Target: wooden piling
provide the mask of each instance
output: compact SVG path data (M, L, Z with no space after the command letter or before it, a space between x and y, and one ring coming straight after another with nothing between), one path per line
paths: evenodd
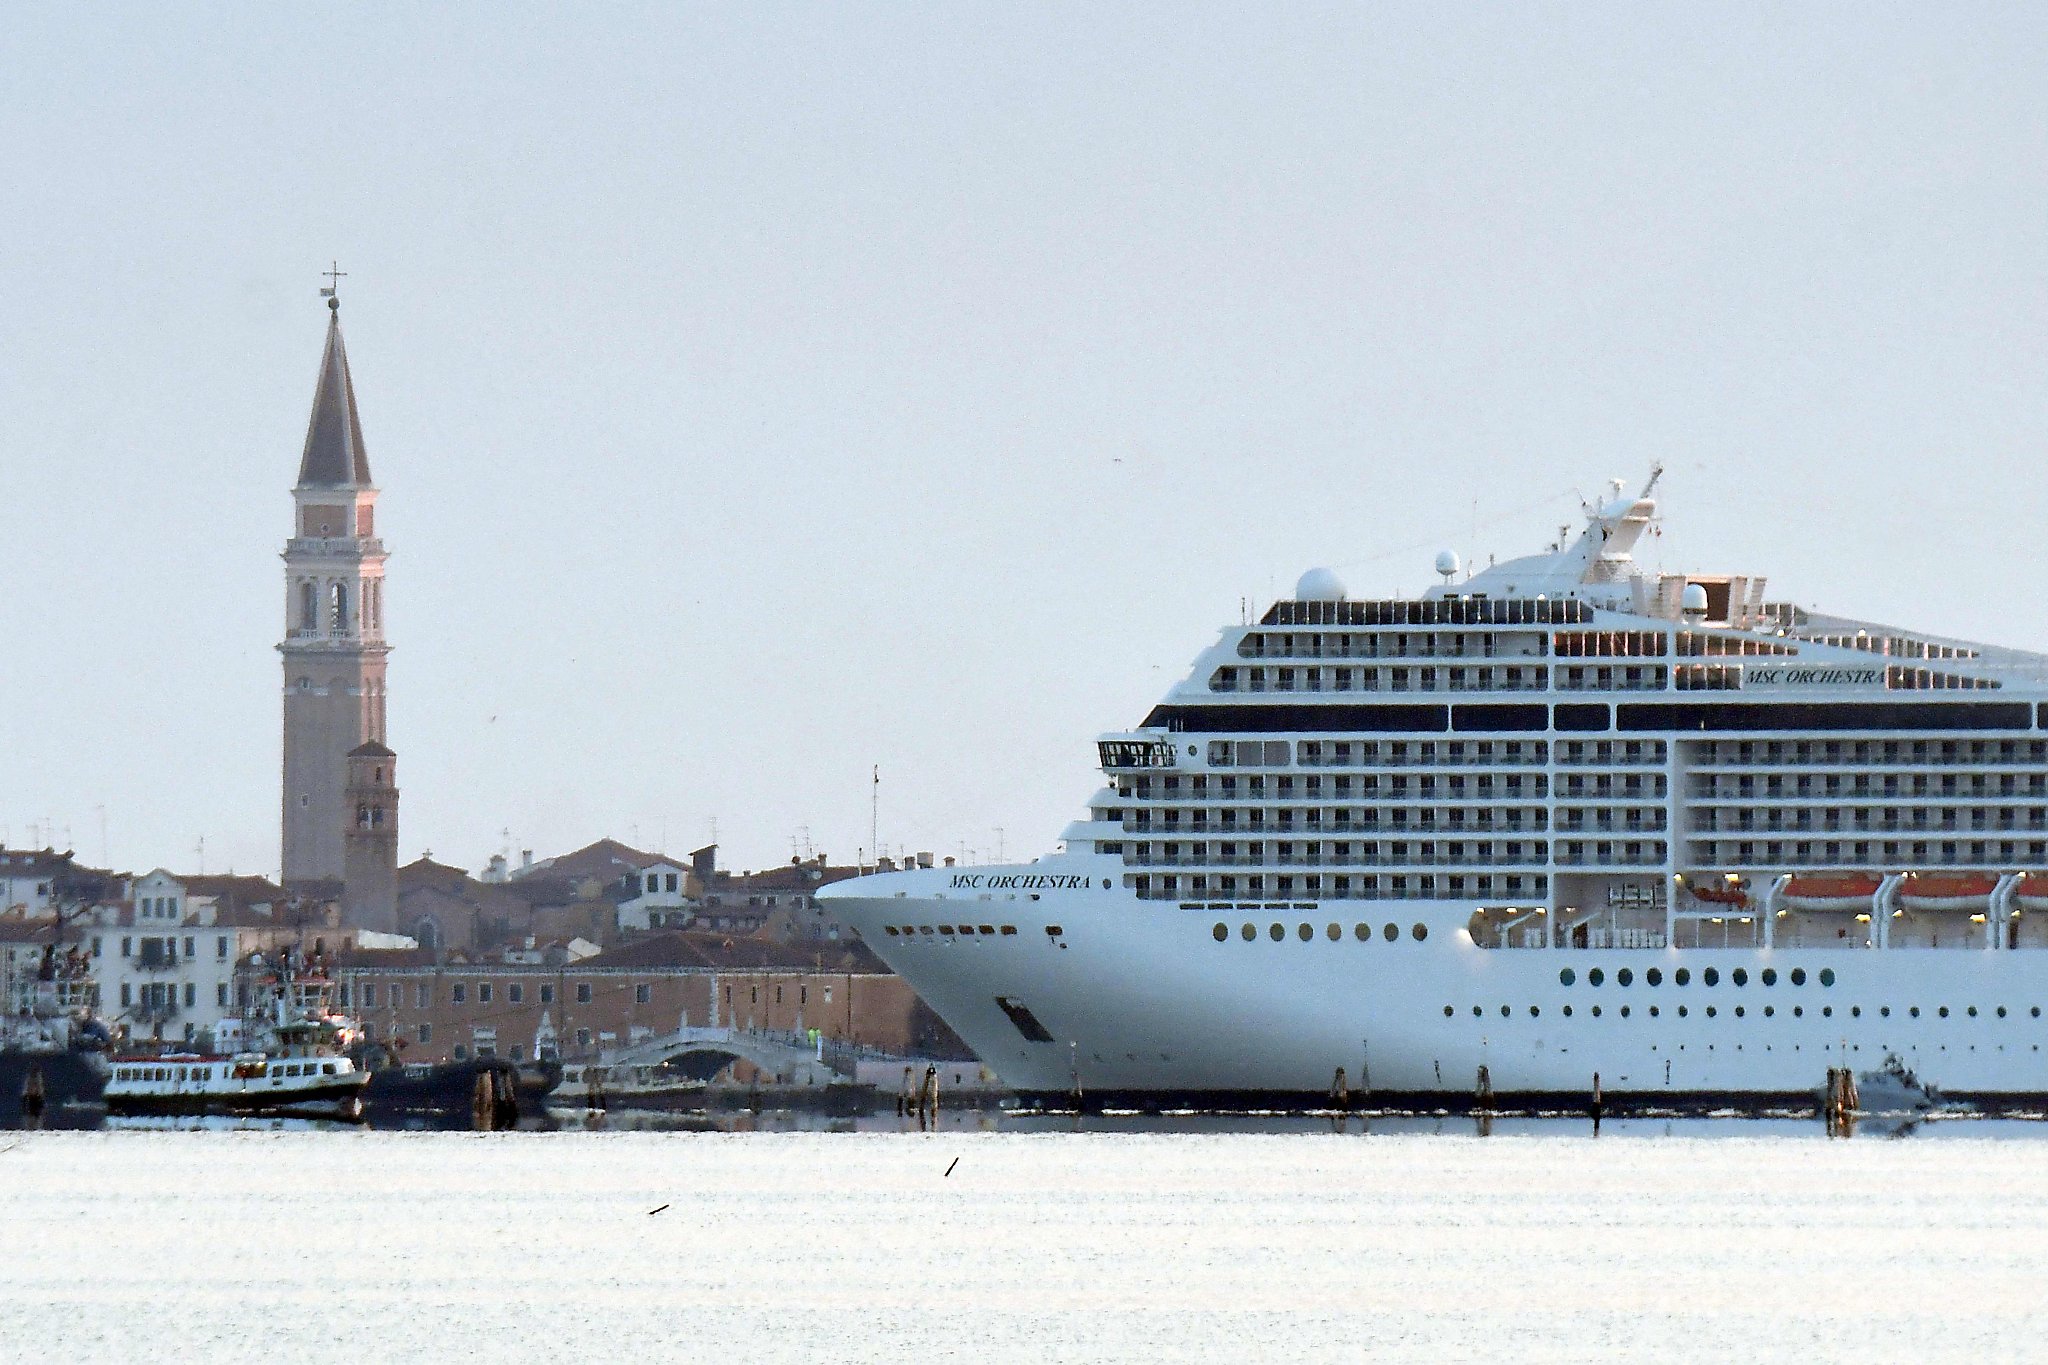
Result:
M1346 1070L1341 1066L1336 1068L1331 1089L1331 1099L1334 1108L1340 1112L1348 1112L1350 1108L1350 1098Z
M1483 1064L1478 1067L1475 1082L1474 1100L1475 1108L1482 1112L1490 1112L1494 1106L1494 1094L1489 1068Z
M1592 1079L1590 1113L1596 1135L1604 1112L1604 1102L1599 1072L1594 1072Z
M494 1126L495 1112L495 1098L492 1074L488 1069L481 1069L476 1073L473 1085L472 1106L473 1126L477 1132L490 1132Z
M24 1078L21 1099L21 1107L24 1118L32 1125L38 1124L44 1115L45 1107L45 1083L40 1064L31 1063Z

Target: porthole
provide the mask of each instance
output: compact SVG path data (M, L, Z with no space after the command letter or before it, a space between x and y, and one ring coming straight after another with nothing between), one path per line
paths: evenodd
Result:
M1835 983L1836 977L1833 968L1823 968L1819 973L1819 984L1824 987L1832 987Z
M1803 1017L1803 1006L1794 1006L1792 1011L1795 1018L1799 1018Z
M1602 1011L1602 1007L1598 1005L1593 1005L1590 1011L1593 1017L1597 1018L1601 1017Z
M1569 1004L1562 1006L1562 1012L1565 1017L1571 1017L1573 1013L1573 1008Z
M1824 1006L1822 1010L1822 1014L1824 1018L1832 1018L1833 1010L1833 1006Z
M1420 942L1425 941L1429 933L1426 924L1417 921L1412 927L1411 933L1414 940Z
M1731 972L1731 983L1737 987L1745 987L1748 983L1748 974L1746 968L1738 967Z
M1306 923L1302 923L1298 926L1297 935L1298 939L1303 942L1313 941L1314 933L1312 926Z
M1707 1017L1712 1018L1717 1017L1717 1007L1709 1005L1705 1011Z
M1691 977L1690 969L1682 967L1675 970L1673 979L1676 986L1683 987L1689 985Z
M1709 967L1703 970L1702 977L1703 984L1708 987L1715 987L1719 981L1719 973L1717 968Z
M1446 1018L1453 1017L1454 1011L1453 1006L1446 1004L1443 1011Z
M1575 974L1572 968L1567 967L1560 970L1559 978L1561 985L1569 987L1575 984Z
M1601 987L1604 983L1604 971L1600 968L1596 967L1589 970L1587 974L1588 984L1593 987Z
M1383 930L1383 938L1390 943L1398 940L1399 934L1398 926L1392 923L1387 923Z
M1620 1015L1624 1018L1629 1017L1631 1010L1630 1005L1622 1005L1619 1010Z
M1362 923L1354 925L1354 937L1361 942L1369 942L1371 938L1371 930L1369 925Z
M2007 1017L2007 1008L2002 1005L1996 1008L1996 1016L2002 1019Z
M1285 936L1284 925L1274 921L1269 927L1269 938L1275 942L1283 941Z
M1333 922L1327 925L1326 932L1327 939L1333 942L1340 941L1342 936L1341 926Z
M1645 977L1646 984L1652 987L1656 987L1662 984L1662 974L1661 969L1653 967L1646 970Z
M1803 967L1795 967L1790 974L1790 981L1793 986L1802 986L1806 983L1807 973Z
M1914 1006L1909 1009L1909 1017L1916 1018L1920 1017L1921 1011L1919 1006Z
M1618 970L1616 974L1617 984L1622 987L1627 987L1633 984L1633 973L1631 969L1625 967Z
M896 926L890 925L885 927L886 936L894 937L899 936L899 931Z
M1768 988L1776 985L1777 981L1777 971L1773 968L1764 968L1760 975L1761 984Z
M1891 1011L1890 1005L1880 1007L1879 1016L1885 1018L1890 1017Z
M1677 1013L1680 1018L1688 1017L1689 1013L1689 1008L1684 1005L1680 1005L1677 1009Z
M1766 1018L1773 1018L1775 1011L1774 1006L1766 1005L1763 1009L1763 1013Z
M1944 1019L1948 1018L1950 1014L1949 1007L1945 1006L1938 1007L1938 1017Z
M1851 1018L1860 1018L1862 1013L1860 1005L1851 1007Z
M1540 1016L1540 1008L1532 1004L1529 1008L1529 1013L1532 1018Z
M1476 1004L1471 1007L1471 1013L1475 1018L1482 1017L1482 1008Z
M1243 940L1248 942L1256 940L1257 934L1256 927L1249 923L1241 925L1240 935Z
M1974 1005L1967 1008L1967 1015L1971 1018L1976 1018L1979 1014L1978 1008Z
M1507 1018L1511 1016L1511 1009L1509 1005L1504 1004L1500 1006L1500 1013L1503 1018Z
M1659 1017L1660 1011L1660 1007L1656 1005L1651 1005L1648 1009L1649 1016L1653 1018Z
M1229 936L1228 926L1218 921L1212 931L1214 939L1218 942L1226 942Z

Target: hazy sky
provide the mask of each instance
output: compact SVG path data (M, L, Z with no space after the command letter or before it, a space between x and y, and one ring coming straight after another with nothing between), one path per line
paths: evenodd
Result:
M0 41L0 444L6 477L0 629L0 831L18 845L46 818L92 860L155 867L276 871L282 548L325 320L317 272L340 258L346 331L390 561L391 741L400 754L402 850L475 867L505 844L555 853L606 833L684 852L717 833L734 867L786 861L800 829L837 859L868 843L869 765L880 763L885 847L1042 853L1095 790L1094 734L1134 723L1221 626L1330 562L1363 594L1423 588L1436 549L1505 556L1534 549L1603 481L1665 460L1666 566L1769 574L1775 596L2026 647L2048 647L2042 520L2048 509L2048 10L2038 5L1654 6L1122 6L14 7Z

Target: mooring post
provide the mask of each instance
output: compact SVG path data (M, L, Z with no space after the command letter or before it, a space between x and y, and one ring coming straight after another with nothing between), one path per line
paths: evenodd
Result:
M1348 1112L1350 1107L1349 1090L1345 1068L1339 1066L1335 1071L1331 1091L1332 1106L1340 1112Z
M1591 1111L1595 1132L1597 1135L1604 1108L1604 1103L1599 1072L1594 1072L1592 1080Z

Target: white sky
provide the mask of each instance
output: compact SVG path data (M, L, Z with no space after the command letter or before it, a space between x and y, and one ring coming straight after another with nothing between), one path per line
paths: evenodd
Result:
M885 847L1042 853L1095 788L1094 734L1134 723L1249 596L1260 606L1312 563L1339 563L1355 594L1423 588L1436 548L1506 556L1538 547L1586 490L1665 460L1666 565L1770 574L1774 596L2020 646L2048 647L2040 580L2048 418L2048 9L2012 6L1119 7L1071 6L14 8L0 43L0 470L0 833L18 845L46 818L93 861L209 870L276 871L282 545L324 324L317 271L341 259L345 326L391 560L391 741L401 756L403 849L475 867L504 844L555 853L606 833L683 853L717 832L734 867L786 860L796 831L844 860L868 840L868 768L880 762Z

